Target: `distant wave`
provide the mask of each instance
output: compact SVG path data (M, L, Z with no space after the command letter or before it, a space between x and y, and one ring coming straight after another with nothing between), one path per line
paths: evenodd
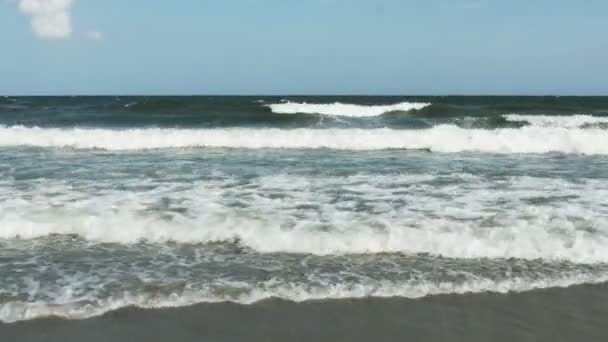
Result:
M351 117L372 117L381 115L389 112L417 110L421 109L430 105L430 103L403 102L391 105L368 105L346 104L337 102L329 104L321 104L286 102L285 103L271 104L267 105L274 113L283 114L293 114L302 113L328 115Z
M508 128L491 130L477 129L466 129L451 125L439 125L432 128L416 130L376 129L281 129L271 128L191 129L171 129L157 128L121 130L117 129L86 128L43 128L16 126L0 127L0 146L26 146L86 149L125 150L202 147L235 148L335 149L342 150L420 149L438 152L450 153L461 152L477 152L506 154L513 153L544 153L555 152L594 155L608 155L608 134L608 130L593 128L586 129L578 128L569 129L548 127L527 126L519 129Z
M526 122L534 126L547 127L575 128L600 124L608 124L608 117L604 117L578 114L576 115L561 116L551 115L532 115L510 114L502 116L507 120L513 122Z

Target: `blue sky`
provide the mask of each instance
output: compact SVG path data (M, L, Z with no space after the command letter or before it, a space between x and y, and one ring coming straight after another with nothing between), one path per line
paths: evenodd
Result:
M608 95L608 0L530 0L524 1L460 0L176 0L4 0L0 1L0 94L291 94L587 94ZM39 2L52 1L64 2L67 21L47 23L60 17L55 11L51 16L32 6L20 7L19 1ZM30 25L37 17L38 21L38 31Z

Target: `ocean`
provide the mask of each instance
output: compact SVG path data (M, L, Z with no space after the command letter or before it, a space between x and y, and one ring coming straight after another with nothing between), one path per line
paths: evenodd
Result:
M602 341L608 336L602 317L608 317L608 151L608 97L301 96L251 97L194 96L176 97L115 96L77 97L0 97L0 340L49 341L129 341L133 338L149 341L393 341L397 340L468 341Z

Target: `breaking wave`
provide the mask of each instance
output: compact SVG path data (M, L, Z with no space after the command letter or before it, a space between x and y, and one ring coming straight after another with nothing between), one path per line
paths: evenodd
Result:
M56 234L80 236L89 241L132 244L142 241L192 243L236 242L261 253L289 252L321 255L342 254L383 253L428 254L460 259L479 258L504 258L562 260L584 263L608 262L608 238L604 230L608 222L605 208L600 204L607 195L607 187L602 180L590 180L580 183L540 178L518 177L511 179L507 188L490 190L491 184L485 179L463 175L457 177L463 185L459 188L428 188L424 183L435 180L435 176L359 177L310 179L305 177L279 176L265 177L241 187L235 187L233 180L195 182L186 188L167 197L173 186L142 192L105 191L94 196L68 185L47 183L41 188L33 188L25 192L3 188L0 203L5 210L0 212L0 238L32 239ZM358 194L369 208L365 211L352 210L361 204L351 201L336 201L332 192L346 189ZM531 196L566 197L543 205L528 205ZM233 193L246 194L251 206L231 206ZM398 193L377 191L391 187ZM179 210L171 207L170 203L181 203ZM496 208L496 202L502 202L506 209ZM437 211L441 207L441 215L424 214ZM399 206L400 201L405 201L408 206ZM507 208L522 208L514 211Z
M283 114L293 114L302 113L328 115L351 117L370 117L379 116L386 113L401 111L419 110L432 104L429 103L403 102L397 104L389 105L368 105L346 104L337 102L329 104L316 104L289 102L267 105L274 113Z
M419 149L445 153L466 152L477 152L502 154L517 153L546 153L555 152L592 155L608 155L608 130L596 128L573 128L528 126L517 129L508 128L491 130L479 129L466 129L451 125L439 125L428 129L412 130L400 130L384 128L376 129L287 129L265 128L258 129L246 128L220 129L167 129L157 128L120 130L116 129L54 128L42 128L18 126L0 127L0 146L26 146L56 148L121 150L136 150L170 148L210 147L223 148L249 148L318 149L322 148L344 150Z

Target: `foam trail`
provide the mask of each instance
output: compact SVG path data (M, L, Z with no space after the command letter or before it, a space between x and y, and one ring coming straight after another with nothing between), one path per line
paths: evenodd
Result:
M266 105L275 113L282 114L290 114L303 113L351 117L372 117L381 115L389 112L417 110L421 109L430 105L430 103L420 103L406 102L390 105L366 105L346 104L337 102L330 104L315 104L303 103L288 102L284 103Z
M596 129L571 129L529 126L519 129L499 129L493 130L465 129L450 125L440 125L429 129L418 130L370 129L252 129L248 128L220 129L136 129L124 130L102 129L87 129L33 128L20 126L0 127L0 146L66 147L80 149L133 150L168 148L208 147L239 148L331 149L346 150L419 149L448 153L463 152L478 152L508 154L513 153L543 153L556 152L593 155L608 155L608 130Z
M202 303L232 302L248 305L267 299L276 298L298 302L317 300L374 297L379 298L396 297L409 298L419 298L432 295L489 292L501 293L522 292L544 288L565 287L588 283L593 284L608 281L607 275L580 272L553 279L533 279L517 278L499 281L484 279L470 280L460 284L448 282L436 283L431 282L413 283L395 283L388 281L379 281L368 284L341 284L314 286L308 286L300 284L285 284L278 286L271 281L254 288L244 288L239 295L218 295L210 291L190 291L161 296L148 294L126 293L110 299L88 300L81 302L66 301L62 303L26 302L17 301L0 304L0 321L7 323L35 319L43 317L55 316L67 319L84 319L101 315L107 312L126 307L157 308L186 306Z
M561 116L539 115L531 115L510 114L502 116L509 121L522 121L527 122L533 126L548 127L575 128L590 125L603 124L608 123L608 117L600 117L588 115L576 114L578 115Z

